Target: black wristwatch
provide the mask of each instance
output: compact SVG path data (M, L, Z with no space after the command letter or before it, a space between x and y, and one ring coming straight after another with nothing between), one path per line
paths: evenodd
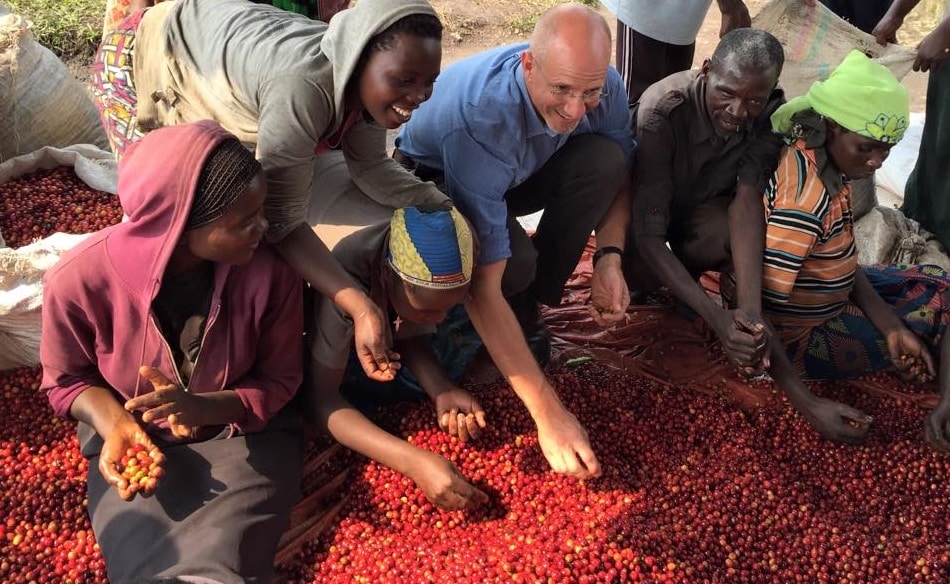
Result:
M592 259L592 265L595 266L598 262L604 255L611 254L617 254L622 256L624 252L621 248L614 246L605 246L598 249L594 252Z

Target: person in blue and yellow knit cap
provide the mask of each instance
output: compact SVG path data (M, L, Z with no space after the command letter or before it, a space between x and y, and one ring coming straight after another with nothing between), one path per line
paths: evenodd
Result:
M341 240L333 250L335 257L390 319L394 350L398 351L404 368L397 377L397 385L409 368L423 390L434 402L440 427L463 440L475 438L486 424L484 410L472 395L450 380L435 357L429 338L449 311L466 300L472 278L476 247L470 225L456 209L425 209L407 207L396 210L391 220L366 227ZM315 300L310 346L310 369L305 390L306 408L319 429L327 430L342 444L412 478L433 503L448 510L467 508L485 501L487 496L464 479L451 461L394 436L374 424L341 393L341 385L362 372L351 353L353 320L322 295Z

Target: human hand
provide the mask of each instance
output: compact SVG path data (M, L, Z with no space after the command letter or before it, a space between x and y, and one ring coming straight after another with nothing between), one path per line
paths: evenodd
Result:
M476 399L467 391L461 388L453 386L437 395L434 400L436 413L440 428L464 442L477 438L482 429L486 427L485 411Z
M750 376L759 375L769 364L768 356L769 340L769 334L768 329L759 317L755 317L740 309L734 310L721 310L715 322L711 323L715 332L721 343L728 359L734 363L741 371Z
M203 412L198 398L170 380L155 368L143 365L139 370L139 375L152 384L154 391L128 400L123 407L128 411L144 410L142 420L147 423L164 418L174 436L180 438L190 438L199 427L203 425L202 421Z
M622 270L622 257L617 254L607 254L602 257L594 268L591 281L591 292L588 310L593 320L600 326L607 326L623 319L630 302L630 294Z
M164 461L164 456L153 443L147 434L138 423L132 420L118 424L104 439L102 448L100 452L98 468L100 473L109 485L116 488L120 497L127 501L132 499L137 494L144 497L152 496L157 484L153 482L147 482L143 485L131 482L123 476L124 466L121 461L128 451L138 445L144 447L150 454L153 464L161 465ZM160 467L156 477L161 475Z
M904 326L900 326L884 335L891 360L901 377L908 381L928 382L936 376L935 366L929 351L920 338Z
M873 418L856 409L836 401L823 398L813 397L802 407L798 408L801 413L823 438L853 444L860 443L865 439Z
M751 18L747 7L744 2L732 2L736 6L730 11L723 11L722 14L720 32L720 38L735 29L742 28L747 28L751 26Z
M950 454L950 400L941 400L933 411L927 417L925 423L925 441L928 445L941 452L946 454Z
M354 345L357 356L366 375L371 379L375 381L385 382L394 380L400 366L400 355L391 350L391 331L382 311L373 303L367 300L366 305L362 312L354 320Z
M588 434L573 414L568 411L559 400L552 405L545 414L536 418L538 431L539 445L546 459L554 472L582 479L598 477L601 473L601 467L590 445Z
M887 14L876 24L871 33L879 44L884 45L897 42L896 32L903 25L903 19Z
M771 332L760 317L751 315L743 310L735 310L733 314L733 326L740 331L751 335L755 346L755 351L749 365L740 367L740 372L749 377L755 377L762 374L770 365L769 353L771 338Z
M488 496L482 491L467 482L452 463L446 459L432 452L420 450L412 470L409 475L424 493L429 501L441 508L449 511L467 509L488 501Z
M947 23L943 24L923 38L917 48L917 56L912 67L916 71L920 71L937 70L950 56L950 26L943 26Z

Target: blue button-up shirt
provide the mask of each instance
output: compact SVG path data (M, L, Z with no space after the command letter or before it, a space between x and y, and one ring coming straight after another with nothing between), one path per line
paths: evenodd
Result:
M421 164L444 171L446 192L459 209L473 224L480 240L480 264L491 264L511 256L506 222L508 214L504 194L535 174L571 136L588 133L602 134L618 143L631 163L635 145L629 122L627 95L620 76L613 67L609 67L605 83L606 97L583 118L571 134L558 134L548 128L533 106L528 93L520 58L529 45L517 44L487 51L454 63L440 74L431 98L422 104L397 136L396 145L405 154Z

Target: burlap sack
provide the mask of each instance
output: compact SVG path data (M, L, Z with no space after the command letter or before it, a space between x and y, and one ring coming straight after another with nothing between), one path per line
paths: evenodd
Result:
M899 80L910 71L916 55L914 50L892 44L881 47L871 35L861 31L837 16L821 3L814 7L807 6L802 0L770 0L752 20L753 27L765 30L777 37L784 47L786 60L780 82L788 97L794 97L806 93L812 82L826 79L834 69L852 49L860 50L877 62L887 66Z
M933 235L921 228L918 222L905 216L899 209L879 205L855 223L855 238L858 254L859 263L863 265L884 264L927 264L936 265L946 270L950 270L950 258Z
M32 366L39 363L39 347L41 327L42 279L45 272L57 262L63 253L81 242L88 234L77 235L58 233L34 243L17 249L0 248L0 371L23 366ZM12 159L0 164L0 184L38 169L72 165L79 177L91 187L109 192L116 193L116 164L111 153L86 145L82 145L64 149L44 148L37 152Z
M29 22L18 15L8 14L0 17L0 162L47 146L64 147L76 144L92 144L108 150L108 144L96 108L82 85L73 78L65 65L50 51L35 41L29 30Z

